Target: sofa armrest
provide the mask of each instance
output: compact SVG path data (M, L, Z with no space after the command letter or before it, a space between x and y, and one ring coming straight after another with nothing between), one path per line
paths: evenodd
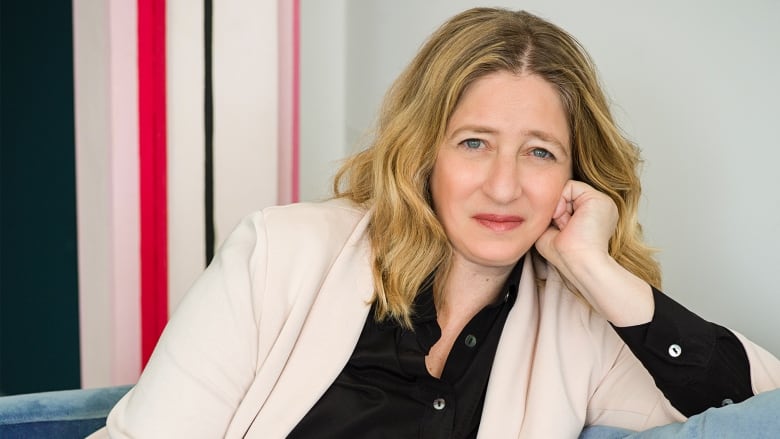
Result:
M103 426L109 412L117 402L132 386L118 386L105 388L69 390L35 393L0 397L0 438L82 438Z

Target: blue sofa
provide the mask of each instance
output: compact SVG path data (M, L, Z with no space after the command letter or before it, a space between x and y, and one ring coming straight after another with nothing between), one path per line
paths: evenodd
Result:
M0 439L18 439L55 438L60 439L83 438L103 426L110 410L123 395L132 387L130 385L104 388L56 391L0 397Z
M121 386L96 389L58 391L0 397L0 439L22 439L56 438L60 439L83 438L103 426L110 410L132 386ZM622 429L602 426L592 426L584 429L578 439L654 439L729 438L776 439L780 437L780 389L755 396L740 404L734 404L720 408L714 408L692 417L685 423L672 424L637 433Z
M132 386L120 386L94 389L69 390L35 393L0 397L0 439L41 439L45 438L70 439L81 439L105 425L106 418L111 409ZM629 431L604 427L592 427L585 430L581 438L587 439L604 439L623 438Z

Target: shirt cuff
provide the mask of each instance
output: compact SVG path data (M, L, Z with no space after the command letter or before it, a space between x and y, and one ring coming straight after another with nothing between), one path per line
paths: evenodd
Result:
M636 347L638 352L634 352L640 360L645 357L650 361L658 361L676 366L704 367L709 364L716 341L718 327L690 311L658 290L653 287L653 294L655 309L651 322L640 325L625 327L614 327L619 336L623 339L633 352Z
M652 376L658 387L676 408L687 416L731 402L739 402L753 395L747 355L741 343L732 332L723 327L705 320L653 287L655 309L653 317L649 323L627 327L613 327L632 352Z

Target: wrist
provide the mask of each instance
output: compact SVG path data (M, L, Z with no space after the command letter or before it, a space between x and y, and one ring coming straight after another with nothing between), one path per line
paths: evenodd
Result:
M567 277L599 314L616 326L621 327L643 324L652 320L654 309L651 285L627 270L606 252L594 252L571 257L566 259Z
M594 251L571 252L560 255L561 259L561 264L565 271L567 278L579 288L587 288L588 279L593 277L597 273L604 272L615 269L614 265L616 262L607 252L598 250Z

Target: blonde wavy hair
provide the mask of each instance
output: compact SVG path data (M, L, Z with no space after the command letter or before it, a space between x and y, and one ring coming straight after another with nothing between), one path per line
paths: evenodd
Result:
M368 233L373 254L372 269L375 286L376 316L378 320L393 319L410 328L413 300L424 283L433 282L437 304L441 297L441 285L449 272L452 250L447 237L433 210L429 188L429 180L448 121L465 89L478 78L497 71L540 75L558 90L568 116L573 157L573 178L584 182L613 198L619 212L618 224L609 244L610 255L625 268L657 288L661 282L660 267L643 241L637 214L641 190L638 168L640 161L639 151L621 132L614 122L591 59L579 42L562 29L528 12L491 8L475 8L459 14L447 21L433 34L388 91L380 111L373 142L368 148L347 159L336 175L333 186L335 197L349 199L372 210Z

